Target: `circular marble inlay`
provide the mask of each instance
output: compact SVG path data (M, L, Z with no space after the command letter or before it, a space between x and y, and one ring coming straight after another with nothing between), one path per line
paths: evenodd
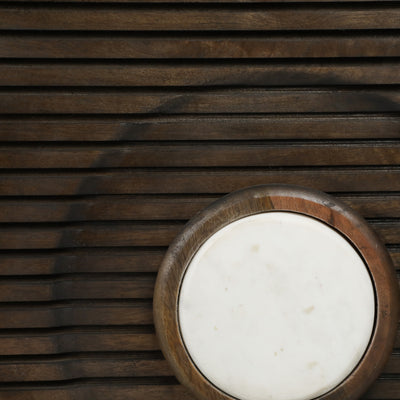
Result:
M244 400L297 400L310 399L328 392L344 380L359 362L368 345L374 327L375 305L374 289L364 262L348 241L327 225L304 215L287 212L267 212L246 217L229 224L214 234L202 245L189 264L181 285L178 306L178 312L181 334L187 350L198 369L215 386L233 397Z

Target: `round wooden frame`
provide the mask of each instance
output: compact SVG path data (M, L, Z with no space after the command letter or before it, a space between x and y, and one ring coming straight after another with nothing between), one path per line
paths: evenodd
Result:
M180 382L192 391L197 398L204 400L234 400L234 398L216 387L204 377L191 360L181 337L177 312L180 287L187 267L194 255L205 241L214 233L230 223L247 216L263 212L284 211L295 212L312 217L325 223L346 237L363 258L369 270L375 291L376 301L375 325L369 345L362 359L349 376L336 387L318 398L322 400L354 400L360 397L379 375L393 348L399 315L400 294L394 268L389 255L378 237L371 229L365 220L340 201L322 192L290 185L263 185L248 188L234 192L213 203L188 222L181 234L171 244L161 265L156 282L153 307L156 330L162 350Z

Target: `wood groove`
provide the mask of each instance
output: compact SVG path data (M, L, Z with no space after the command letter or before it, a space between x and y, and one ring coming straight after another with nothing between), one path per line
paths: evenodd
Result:
M368 169L358 170L353 168L343 169L338 169L332 170L260 170L254 169L250 171L243 170L197 171L135 171L113 172L39 173L32 174L24 173L2 174L0 184L0 196L65 195L106 194L195 193L227 193L248 186L279 182L307 186L328 192L376 191L400 191L400 169Z
M222 38L218 39L202 38L169 39L165 38L113 38L108 35L101 38L92 37L59 37L55 35L48 37L42 37L37 35L29 37L9 36L0 38L0 56L7 58L41 58L64 59L74 58L87 59L148 59L217 58L247 59L258 58L300 58L309 57L313 58L334 57L400 57L400 41L397 36L389 33L372 36L370 33L363 36L355 37L343 37L333 34L329 37L321 37L317 35L313 37L298 34L295 38L287 37L245 38Z
M154 333L152 305L154 279L169 244L191 217L224 194L251 185L273 183L298 184L330 192L364 216L385 242L400 279L400 84L398 70L400 51L400 7L397 1L325 0L285 1L241 0L130 0L0 1L0 198L0 398L6 400L126 400L194 400L193 396L174 379ZM362 399L398 400L400 391L400 325L393 353L380 377Z
M206 30L217 31L226 30L253 31L296 30L367 29L400 29L400 9L395 6L353 6L352 8L335 6L330 8L327 4L323 9L314 6L298 7L295 13L288 7L259 7L252 9L222 6L218 7L182 7L178 8L161 6L145 7L123 7L116 5L112 7L96 6L89 8L81 7L44 6L30 7L26 6L22 9L14 6L0 6L0 23L1 29L17 30L74 30L147 31L177 31Z
M398 73L400 63L382 62L365 65L358 63L351 65L250 65L227 65L213 64L185 65L181 62L175 65L156 66L151 64L122 66L113 64L109 65L98 62L94 65L88 64L23 64L19 63L9 64L0 64L0 86L122 86L185 86L208 85L230 86L234 85L249 86L268 86L335 85L400 84L400 78Z
M248 167L292 166L371 165L391 165L400 164L400 142L380 143L374 143L365 144L358 143L350 144L272 144L243 144L239 147L235 144L206 144L198 143L194 145L172 144L149 145L143 144L128 144L113 146L109 145L71 146L21 147L3 146L0 150L0 168L102 168L147 167L235 167L239 166Z
M0 120L0 140L9 141L72 141L76 140L89 141L107 141L130 140L134 141L153 140L238 140L301 139L377 139L382 138L399 139L400 120L399 116L385 115L380 116L374 115L318 116L314 115L263 116L233 116L197 117L171 117L167 118L127 119L115 118L111 120L88 119L84 120L77 119L67 120L60 118L53 120L41 117L41 120L30 119L26 120Z
M300 113L313 112L317 113L336 112L400 112L400 93L396 88L390 89L365 89L359 90L343 89L339 90L325 89L296 89L285 90L273 89L247 89L188 91L169 92L157 91L138 92L134 91L112 92L107 91L99 92L86 92L81 90L57 91L40 91L30 92L25 90L20 92L8 91L0 91L0 112L10 114L45 114L49 113L68 114L146 113L155 114L188 113Z
M67 277L42 280L38 279L34 281L20 278L17 280L0 280L1 295L0 296L0 302L13 302L54 301L76 299L131 299L144 298L151 299L154 288L155 277L127 278L122 278L104 279L93 277Z
M156 272L161 261L164 255L165 249L149 248L145 249L127 248L117 248L105 250L101 248L94 249L82 248L84 249L57 250L56 254L43 250L36 254L23 254L19 251L13 254L0 254L0 259L2 264L1 275L24 275L76 273L129 272Z
M57 331L53 333L47 332L16 334L0 334L0 347L2 355L11 355L50 354L85 351L85 352L100 351L149 351L160 350L154 333L143 331L136 332L132 329L117 330L114 326L112 330L90 329L65 329Z
M103 325L107 326L118 325L148 325L153 324L152 309L152 301L124 300L112 301L108 299L101 301L90 299L86 300L61 302L20 304L16 303L12 305L4 304L0 305L0 329L42 328L65 327L72 325Z

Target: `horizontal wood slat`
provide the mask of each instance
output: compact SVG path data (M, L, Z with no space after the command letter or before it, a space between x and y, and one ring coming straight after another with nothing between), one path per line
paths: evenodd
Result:
M152 300L155 278L168 245L196 213L228 192L256 184L285 183L306 186L329 192L366 217L387 246L400 279L400 75L400 7L397 1L299 0L128 0L0 1L0 142L0 308L0 398L6 400L127 400L195 400L177 381L162 355L153 327ZM393 352L381 376L362 399L398 400L400 391L400 326Z
M375 382L372 386L363 397L366 399L371 399L375 400L382 399L389 399L398 400L398 394L400 391L400 380L396 379L383 379Z
M0 382L4 381L4 376L9 376L8 381L12 382L31 381L53 381L77 379L81 378L122 377L173 376L173 373L168 364L164 359L151 359L151 355L146 359L136 357L138 356L127 354L128 355L120 354L114 355L112 353L109 355L105 354L100 356L87 355L65 356L55 358L30 361L18 361L20 362L6 361L0 362Z
M35 64L0 64L0 85L5 86L138 86L192 86L209 85L228 86L232 85L251 86L353 85L365 84L400 84L400 62L374 63L361 64L353 63L349 65L335 64L315 64L310 63L299 65L274 64L258 65L245 64L227 65L219 63L202 63L198 65L186 65L181 62L174 65L157 65L147 64L119 65L98 63L94 65L90 64Z
M343 89L339 90L325 89L237 89L164 92L166 91L144 91L138 92L134 90L120 92L98 91L87 92L80 90L18 92L10 91L0 91L0 113L13 114L46 114L50 113L65 114L82 114L91 113L95 114L138 113L160 114L179 113L267 113L348 112L393 112L400 111L400 91L393 88L388 89Z
M80 249L59 250L55 253L47 251L35 251L31 254L26 254L20 251L12 253L0 254L0 260L1 264L0 275L41 275L75 273L132 272L157 272L159 266L163 258L165 252L165 248L148 248L144 249L130 248L120 248L96 249L90 249L86 248Z
M6 198L0 199L0 222L58 222L124 220L184 220L192 218L198 212L221 196L201 196L120 196L98 196L83 198L59 199L55 198L51 199L26 199L10 200ZM339 198L365 217L372 218L400 218L400 195L353 195L338 195Z
M145 250L134 248L119 248L97 249L88 248L80 249L57 250L56 252L42 250L27 254L17 251L10 254L0 254L0 260L2 267L0 270L0 274L5 276L10 275L34 275L80 273L127 272L157 272L164 255L166 248L155 249L153 248L146 248ZM390 247L389 251L396 268L400 269L400 247Z
M129 376L133 377L152 376L172 376L173 373L166 361L163 358L153 359L151 354L145 359L139 358L134 354L125 354L115 353L105 354L96 355L85 354L85 355L64 356L47 358L43 357L31 357L26 360L10 361L0 361L0 383L5 375L9 373L9 381L13 382L36 381L57 381L81 378L94 378L106 376L111 377L125 377ZM397 354L391 356L385 369L385 373L391 373L400 371L400 358Z
M51 278L26 279L20 278L15 280L11 279L4 280L0 280L0 302L13 302L54 301L78 299L111 299L118 298L122 299L143 298L151 299L154 290L155 276L142 276L120 277L117 275L108 275L104 277L82 275L72 276L67 276Z
M352 114L342 115L288 115L281 116L250 116L246 115L234 116L190 116L155 118L142 118L138 117L105 119L101 116L91 120L87 118L80 119L76 117L71 120L59 118L53 119L42 117L38 119L0 119L0 141L113 141L124 140L128 141L189 140L232 140L309 139L400 139L400 117L388 114L384 115L369 114L363 115Z
M63 301L54 303L16 304L4 304L0 305L0 329L42 328L65 327L72 325L80 326L91 325L148 325L153 324L152 308L152 304L151 300L91 300L73 301ZM2 375L0 371L0 380Z
M272 35L270 34L262 36L246 35L246 38L221 36L211 38L207 37L193 37L185 33L185 37L170 38L166 37L136 37L131 35L126 37L112 37L111 33L99 37L88 34L82 35L67 36L56 33L49 36L40 34L19 36L16 34L0 37L0 56L7 58L96 59L142 59L225 58L247 59L252 58L317 58L340 57L400 57L400 37L394 34L378 32L375 36L370 33L344 35L336 32L319 34Z
M30 400L48 400L52 399L63 400L85 400L89 397L94 400L100 400L106 397L111 397L115 400L124 400L130 396L134 396L135 400L158 400L165 397L172 398L175 400L194 400L193 396L181 385L164 385L160 384L148 385L136 385L130 381L114 381L110 379L109 381L93 382L82 382L72 383L65 385L30 387L29 386L20 388L11 386L2 390L2 399L7 400L20 400L25 393L30 395ZM377 381L362 399L377 400L397 400L397 395L400 388L399 381L389 379Z
M126 246L168 246L171 242L183 228L184 222L141 223L121 222L119 223L89 223L71 224L65 227L61 226L44 227L31 225L27 227L8 227L0 226L0 249L43 249L79 247ZM370 221L372 225L386 244L400 244L400 223L397 219L383 222Z
M278 6L265 6L252 9L224 6L210 7L186 7L182 6L178 8L161 6L145 7L123 7L116 5L112 7L78 7L26 6L22 9L18 7L0 5L0 28L6 30L81 30L160 31L167 30L174 31L181 30L188 31L255 30L267 31L276 30L319 30L342 29L400 29L400 8L395 6L363 5L355 5L351 8L331 7L299 6L294 13L292 7Z
M60 226L42 227L26 226L28 227L0 227L0 249L36 249L34 248L47 249L56 248L118 246L168 246L177 234L182 230L184 223L167 223L135 224L128 222L129 223L105 224L81 225L61 227ZM385 233L389 229L382 228Z
M295 143L275 144L250 144L244 143L239 146L235 143L227 144L198 143L194 145L172 144L139 144L76 146L40 146L19 147L3 146L0 150L0 168L108 168L141 167L249 167L294 166L391 165L400 164L400 142L376 143L356 143L348 144L299 144Z
M306 186L328 192L385 191L389 192L400 191L400 168L335 169L259 170L255 169L249 170L244 169L230 170L162 170L86 172L52 173L4 173L0 175L0 196L70 195L101 194L189 193L227 193L248 186L273 183L292 184Z
M150 351L159 350L159 346L153 330L143 326L144 327L100 328L86 327L57 329L49 330L36 330L20 333L13 332L11 333L0 333L0 350L2 355L17 355L54 354L76 352L93 352L122 351Z
M136 400L158 400L161 398L170 398L176 400L194 400L193 396L182 386L177 384L163 384L156 381L152 384L139 385L134 382L132 378L124 380L114 380L110 379L106 380L103 378L96 382L74 382L64 385L55 384L54 386L45 385L20 387L17 385L13 387L8 385L5 389L0 387L2 400L20 400L25 396L29 395L29 400L86 400L90 398L92 400L102 400L105 398L111 398L114 400L125 400L132 397Z

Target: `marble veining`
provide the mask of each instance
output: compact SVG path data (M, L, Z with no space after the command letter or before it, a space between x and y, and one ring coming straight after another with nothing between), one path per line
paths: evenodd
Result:
M363 261L346 239L325 224L307 216L288 212L268 212L244 218L227 225L207 240L193 258L184 277L179 298L178 310L181 333L186 347L198 369L217 387L234 397L244 400L296 400L311 399L334 388L351 372L360 360L368 345L374 325L375 302L373 286Z

